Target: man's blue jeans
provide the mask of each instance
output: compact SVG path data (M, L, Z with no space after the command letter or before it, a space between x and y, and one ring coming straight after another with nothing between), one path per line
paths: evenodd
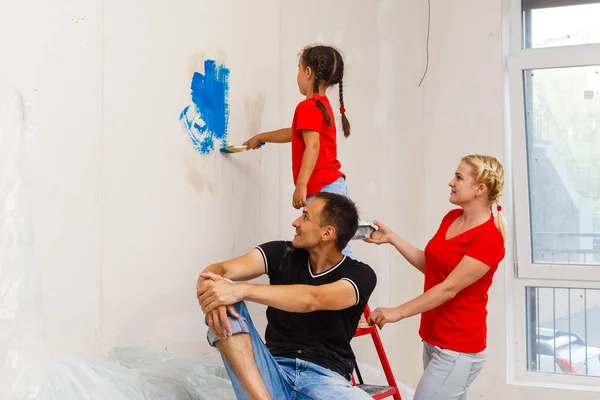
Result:
M306 399L319 400L331 399L366 400L371 398L367 393L355 387L340 374L307 361L296 359L280 357L273 357L260 337L253 324L246 306L243 302L239 302L233 305L240 318L236 318L228 315L229 321L233 335L248 333L251 339L255 360L266 387L273 400L285 400L289 399L302 400ZM237 376L223 357L223 361L233 386L237 399L248 399L243 387ZM207 338L212 347L220 339L209 330Z

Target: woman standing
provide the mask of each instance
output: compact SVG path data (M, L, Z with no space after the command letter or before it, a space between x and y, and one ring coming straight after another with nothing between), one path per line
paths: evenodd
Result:
M482 369L485 362L484 353L487 334L487 309L488 291L492 283L493 276L505 254L505 224L499 203L504 183L504 169L497 159L491 156L469 155L462 159L449 185L451 189L449 201L459 207L448 212L442 220L438 230L423 251L412 246L383 224L375 221L378 228L366 241L377 244L390 243L403 255L406 260L425 275L424 293L416 298L395 308L378 308L371 313L369 322L380 327L422 313L419 333L424 343L423 358L425 370L416 390L414 400L425 400L467 399L467 389ZM491 210L495 204L497 211L496 219Z

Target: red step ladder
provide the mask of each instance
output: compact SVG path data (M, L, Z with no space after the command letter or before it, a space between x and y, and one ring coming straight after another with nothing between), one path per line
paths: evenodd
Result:
M370 334L375 346L377 352L386 378L389 386L382 386L365 384L363 380L357 365L356 364L355 371L358 378L358 384L356 381L354 375L352 375L352 384L359 387L370 395L374 399L383 399L392 396L394 400L402 400L400 393L380 337L378 331L378 327L374 325L373 326L359 327L355 333L354 338ZM364 311L365 318L368 319L371 312L369 307L367 304Z

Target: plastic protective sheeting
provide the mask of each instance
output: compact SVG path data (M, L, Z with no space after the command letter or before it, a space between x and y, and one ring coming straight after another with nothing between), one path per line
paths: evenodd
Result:
M22 99L18 92L9 86L0 83L0 369L0 398L5 399L9 397L4 394L13 392L13 388L21 384L26 370L31 367L44 356L44 348L42 340L42 315L38 275L34 269L33 254L33 236L31 226L24 211L23 153L26 129L25 130Z
M207 399L224 400L235 399L231 383L221 360L220 356L197 358L179 358L160 355L143 349L127 348L118 348L111 351L110 358L140 375L152 385L172 395L168 398L192 400L197 399Z
M225 370L217 359L187 359L161 356L143 349L128 348L124 349L117 348L111 353L108 359L85 357L70 357L48 360L40 364L37 371L30 376L31 380L26 386L27 392L13 399L60 400L214 400L234 400L235 396Z
M41 287L34 260L32 227L27 218L24 174L25 138L28 130L24 122L23 101L17 90L0 82L0 400L227 400L235 398L230 382L219 358L186 359L161 356L143 349L123 348L114 349L107 358L76 357L50 358L46 355L42 332Z

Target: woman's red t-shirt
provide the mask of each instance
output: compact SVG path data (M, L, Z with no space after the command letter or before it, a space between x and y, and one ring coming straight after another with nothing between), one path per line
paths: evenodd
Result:
M310 130L319 132L320 148L317 160L313 171L307 185L307 198L319 192L324 186L333 182L339 178L345 176L340 170L341 164L337 159L337 144L336 129L334 119L334 115L330 103L327 97L321 95L320 99L323 103L328 111L331 118L331 126L327 125L323 112L317 107L315 99L309 98L299 103L296 108L292 124L292 168L294 185L296 185L300 169L305 148L302 130Z
M462 209L456 209L451 211L444 217L438 230L425 249L425 278L424 291L428 290L440 283L454 270L465 255L482 262L490 267L489 271L477 281L459 292L454 298L439 306L422 314L419 334L423 340L433 345L458 352L477 353L486 349L487 329L487 313L488 291L492 283L493 276L505 254L504 242L501 234L494 224L493 214L488 221L447 240L445 235L453 221L463 213Z

